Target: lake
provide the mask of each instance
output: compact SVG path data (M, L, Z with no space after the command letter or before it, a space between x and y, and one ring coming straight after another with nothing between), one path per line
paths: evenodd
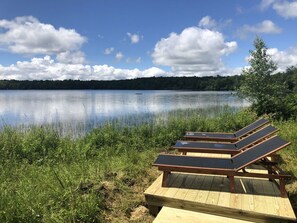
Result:
M38 124L69 123L98 124L115 119L126 117L141 117L141 115L149 116L165 112L181 109L200 108L204 108L227 105L235 109L247 106L247 102L239 98L231 92L206 92L184 91L148 90L144 91L134 90L43 90L30 90L24 91L10 90L4 91L3 89L0 93L0 127L7 125L13 125L11 126Z

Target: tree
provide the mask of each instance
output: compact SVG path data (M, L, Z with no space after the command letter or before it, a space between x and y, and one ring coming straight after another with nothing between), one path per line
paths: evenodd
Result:
M251 65L247 68L242 70L241 74L243 77L241 85L238 91L240 95L246 98L251 102L252 109L259 115L269 114L277 118L287 118L291 116L291 112L288 103L286 103L288 94L286 83L279 81L273 77L274 72L277 70L277 66L272 60L271 56L267 54L267 48L265 43L260 37L256 37L254 41L254 45L255 49L250 51L249 64Z

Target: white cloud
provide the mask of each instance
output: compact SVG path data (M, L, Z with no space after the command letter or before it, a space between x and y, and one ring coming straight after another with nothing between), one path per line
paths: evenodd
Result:
M71 51L68 51L60 53L56 56L57 61L61 62L62 63L77 64L81 64L85 63L85 54L83 52L79 51L69 52Z
M223 36L220 32L203 29L196 27L190 27L185 29L179 34L175 33L171 33L168 38L163 38L156 44L152 55L154 63L159 65L170 66L173 71L176 75L202 76L222 74L222 72L226 69L222 61L222 57L231 53L237 49L237 42L225 42Z
M21 54L30 54L28 55L43 54L48 55L71 51L79 50L82 44L86 42L86 38L82 36L73 29L66 29L62 27L57 29L50 24L45 24L40 22L35 18L31 16L26 17L18 17L12 20L0 20L0 29L4 30L0 34L0 46L11 52Z
M131 43L134 44L138 43L139 42L141 37L137 34L132 34L128 32L127 34L130 39Z
M20 61L15 64L8 66L4 66L0 65L0 79L32 80L63 80L67 79L82 80L104 80L127 79L144 77L161 76L172 76L172 74L165 71L161 69L154 67L145 70L133 69L121 69L106 65L94 65L94 66L79 64L67 64L56 61L49 56L46 56L42 58L33 58L29 61Z
M6 79L29 80L43 80L47 79L52 80L75 79L79 79L80 77L84 77L84 75L89 75L91 72L91 68L89 65L75 64L68 64L56 62L49 56L45 56L44 58L32 58L31 61L19 61L15 64L8 66L9 67L0 66L0 79Z
M259 7L260 7L261 10L265 10L271 6L275 1L276 0L262 0Z
M118 52L117 54L116 52L115 58L118 62L119 61L123 59L124 57L123 53L122 52Z
M216 26L217 25L216 21L209 16L206 16L202 18L199 22L199 26L203 28L208 28L210 29Z
M114 50L114 48L112 47L108 48L107 47L104 51L105 56L106 55L110 55Z
M285 71L288 67L297 65L297 46L293 47L292 47L285 51L281 51L276 48L271 48L267 50L267 54L271 55L273 61L277 64L278 68L277 72L281 72Z
M273 4L273 8L277 13L278 14L283 17L288 19L289 18L297 18L297 1L287 2L289 1L278 1Z
M138 69L121 69L115 68L111 66L105 65L96 65L94 66L93 67L94 71L94 75L93 76L97 78L100 78L100 80L110 80L112 76L112 79L129 79L145 77L160 76L166 76L169 74L159 68L153 67L142 71Z
M293 46L295 47L291 47L288 49L283 51L276 48L268 48L267 50L267 54L271 56L272 61L277 64L277 70L274 72L282 72L286 71L287 68L293 66L297 66L297 46ZM250 55L245 58L246 62L248 62L250 58Z
M275 10L277 14L287 19L293 18L297 18L297 1L295 0L291 1L281 0L262 0L260 5L260 9L263 10L267 9L267 8L271 7Z
M271 21L269 20L265 20L255 25L244 25L240 28L237 31L237 36L239 36L241 38L246 38L250 33L261 34L277 34L282 32L282 29L280 28Z
M230 19L225 20L221 20L217 21L209 16L205 16L199 21L198 25L201 29L202 28L213 30L221 30L227 26L231 24L232 20Z

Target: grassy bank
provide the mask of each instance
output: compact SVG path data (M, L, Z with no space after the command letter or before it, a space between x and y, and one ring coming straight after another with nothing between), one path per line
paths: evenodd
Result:
M210 117L205 115L214 111L193 110L175 113L165 117L156 117L152 122L132 127L126 127L120 126L115 123L94 129L85 135L75 138L71 136L62 135L55 129L51 127L36 127L21 129L6 128L0 132L0 192L0 222L129 222L132 210L140 205L145 205L143 196L143 192L156 177L160 173L150 166L159 152L165 150L175 141L180 138L186 130L209 131L232 131L242 127L256 119L256 115L246 110L235 112L227 110L217 117ZM284 139L291 141L292 145L281 152L283 160L282 167L297 176L297 168L294 164L297 160L296 146L297 142L297 121L288 121L286 122L275 122L274 124L281 129L280 134ZM297 185L293 180L287 188L294 203L297 192ZM139 222L149 222L153 219L147 215L144 220L139 218Z

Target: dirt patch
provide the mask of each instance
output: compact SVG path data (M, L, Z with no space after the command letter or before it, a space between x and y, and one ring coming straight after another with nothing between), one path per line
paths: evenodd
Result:
M144 218L148 213L149 212L147 208L143 206L140 206L136 208L135 207L134 211L131 212L130 222L131 221L136 221Z

